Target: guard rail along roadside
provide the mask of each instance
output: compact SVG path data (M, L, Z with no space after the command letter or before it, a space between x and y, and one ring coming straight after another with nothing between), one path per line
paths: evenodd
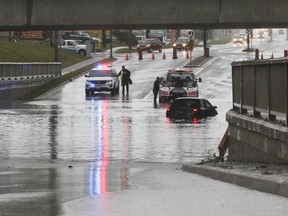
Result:
M259 60L236 62L232 62L232 71L233 105L233 110L242 114L250 114L255 117L263 117L270 121L279 121L288 126L288 58L279 58L279 59Z
M3 63L0 63L0 105L4 103L14 101L22 98L31 92L39 86L44 84L62 75L61 66L61 62L50 62L40 63L42 62L20 63L7 62Z
M4 62L0 63L0 78L2 81L7 80L12 80L40 78L50 77L61 76L61 63L59 62L44 62L46 63L38 62L21 63L7 62Z

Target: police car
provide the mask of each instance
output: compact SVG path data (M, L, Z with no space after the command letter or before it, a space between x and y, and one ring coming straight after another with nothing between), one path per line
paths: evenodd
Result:
M179 69L169 70L166 77L167 78L162 78L160 85L159 97L159 101L168 101L173 100L178 97L199 97L198 82L202 82L202 78L197 79L195 75L192 71L193 70L182 68L177 68Z
M111 94L115 94L119 93L119 79L116 70L114 69L110 66L103 66L101 65L97 67L92 69L91 69L88 75L85 75L86 78L85 89L86 96L92 95L97 92L111 92Z

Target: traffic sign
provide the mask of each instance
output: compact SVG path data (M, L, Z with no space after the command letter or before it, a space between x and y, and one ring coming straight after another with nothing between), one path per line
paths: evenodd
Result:
M189 40L188 46L189 50L191 50L192 52L194 44L193 40Z
M189 39L192 40L194 39L194 31L190 31L188 32L189 36Z

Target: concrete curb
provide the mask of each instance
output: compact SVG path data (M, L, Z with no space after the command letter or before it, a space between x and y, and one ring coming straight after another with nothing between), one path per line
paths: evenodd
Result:
M188 62L185 66L184 64L184 67L201 67L205 64L213 59L213 57L211 56L207 57L203 56L199 56L192 60L192 62Z
M231 172L228 170L221 168L208 167L204 165L185 165L185 164L180 168L184 171L194 173L217 180L233 184L255 190L259 191L273 194L281 196L288 198L288 182L286 181L275 181L267 179L263 179L255 177L242 174L238 174Z

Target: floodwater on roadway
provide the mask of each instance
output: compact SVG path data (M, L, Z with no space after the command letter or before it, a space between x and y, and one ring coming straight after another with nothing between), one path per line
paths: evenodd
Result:
M22 158L50 160L95 161L127 160L141 162L187 162L198 161L216 152L219 143L227 127L225 120L225 112L229 109L230 103L219 101L211 102L218 107L219 115L197 122L171 121L165 117L167 103L154 105L151 99L130 99L125 96L120 95L113 98L109 95L108 99L103 98L98 100L93 98L83 99L81 103L68 102L62 103L56 100L41 100L21 105L9 110L0 110L1 120L1 135L0 158Z
M155 76L162 76L168 69L160 70L164 65L175 64L175 62L167 59L168 63L162 61L150 63L148 71L145 61L129 65L129 69L133 69L132 76L133 82L129 96L120 94L113 96L109 93L100 94L91 98L85 98L84 89L85 80L84 76L63 86L47 96L29 103L22 104L5 109L0 109L1 122L0 151L0 158L20 158L50 160L87 161L115 161L124 160L138 162L180 163L187 162L198 162L218 152L218 146L227 128L228 124L225 119L225 114L231 107L231 71L222 69L215 73L215 67L208 67L205 73L200 74L204 81L199 84L200 96L208 99L214 105L218 107L218 115L196 122L171 121L165 117L168 102L154 105L151 90ZM123 62L119 61L114 67L120 69ZM224 63L215 58L220 66ZM229 69L231 65L223 64Z

